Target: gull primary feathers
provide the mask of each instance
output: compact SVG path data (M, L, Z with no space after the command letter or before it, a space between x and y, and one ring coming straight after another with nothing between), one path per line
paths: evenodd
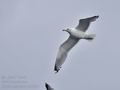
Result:
M62 65L65 61L67 57L69 51L77 44L80 39L91 40L93 40L95 36L95 34L87 34L85 33L87 30L91 22L97 21L95 20L100 16L94 16L92 17L87 18L83 19L80 19L79 21L79 25L78 23L77 27L73 28L69 28L62 30L68 32L70 35L68 39L61 45L60 44L59 50L57 55L55 64L54 68L54 72L55 70L57 74L58 70L59 71Z
M46 90L55 90L47 83L45 83Z

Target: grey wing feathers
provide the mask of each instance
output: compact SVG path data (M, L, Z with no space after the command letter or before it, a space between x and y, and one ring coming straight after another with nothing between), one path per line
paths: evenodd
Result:
M95 21L99 16L95 16L87 18L84 19L80 19L79 22L78 26L75 28L78 30L80 30L84 32L87 30L91 22Z
M55 64L54 70L57 72L59 71L66 58L69 51L69 49L70 51L73 46L74 48L74 46L79 40L80 39L70 36L60 47L58 52Z
M60 46L60 50L62 47L65 51L69 51L73 46L74 48L74 46L79 40L80 39L72 36L68 36L70 37Z

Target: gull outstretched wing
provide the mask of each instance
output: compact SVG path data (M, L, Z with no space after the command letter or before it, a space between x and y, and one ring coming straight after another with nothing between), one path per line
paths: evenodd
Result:
M63 63L64 63L68 53L74 46L79 40L79 39L72 36L69 36L69 37L60 47L57 55L55 64L54 71L58 72L60 69Z
M87 30L91 22L95 21L99 16L95 16L87 18L83 19L81 19L80 18L79 23L76 28L78 30L80 30L84 32Z

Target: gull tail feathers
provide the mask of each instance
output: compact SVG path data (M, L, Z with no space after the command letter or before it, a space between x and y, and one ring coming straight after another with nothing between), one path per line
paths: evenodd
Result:
M86 34L84 37L84 39L89 40L87 41L92 41L96 36L96 34Z

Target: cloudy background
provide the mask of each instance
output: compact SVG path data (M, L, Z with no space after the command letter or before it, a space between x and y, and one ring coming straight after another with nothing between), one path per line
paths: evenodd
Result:
M119 19L120 13L119 11L120 7L120 1L118 0L58 0L0 0L0 90L46 90L43 83L47 82L53 87L57 90L120 90L120 47L119 49L120 43L120 29L119 25L120 17ZM83 40L80 41L69 54L69 56L66 61L59 73L55 75L53 70L56 56L58 48L62 42L68 38L68 34L62 31L63 28L69 27L73 27L77 25L80 18L90 17L94 15L99 15L100 17L96 22L92 23L90 27L88 32L96 33L96 38L91 42Z

